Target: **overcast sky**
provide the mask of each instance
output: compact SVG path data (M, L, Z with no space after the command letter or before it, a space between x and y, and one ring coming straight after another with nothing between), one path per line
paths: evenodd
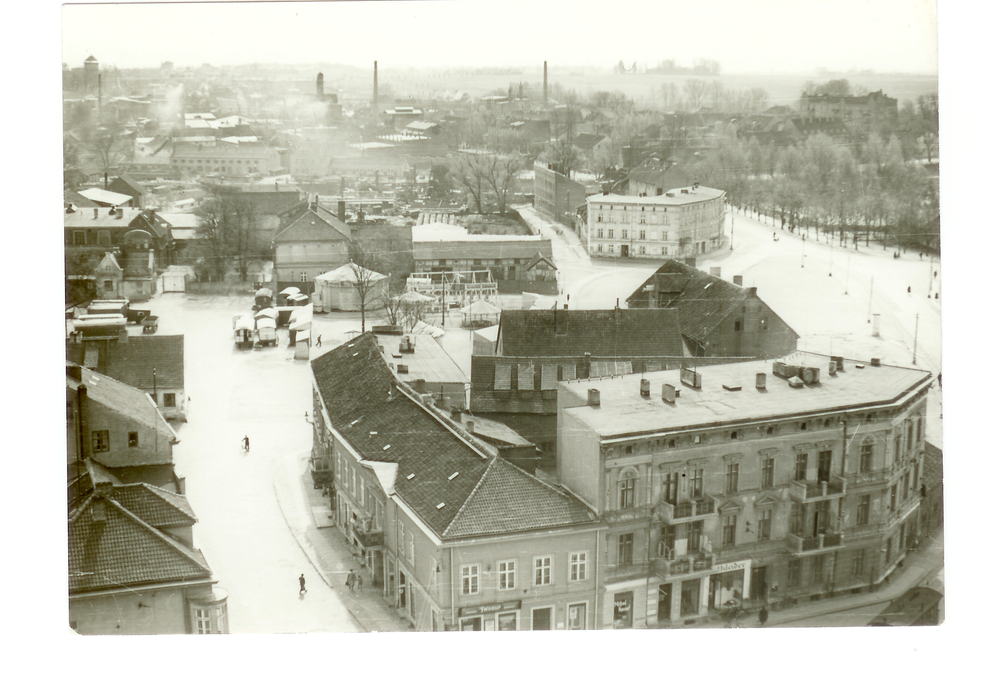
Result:
M937 72L937 34L936 3L931 0L585 0L567 3L560 0L439 0L431 2L287 2L100 5L66 5L63 9L63 62L77 67L92 53L104 66L153 67L169 59L176 67L254 63L338 63L367 67L376 58L384 68L439 66L463 67L535 65L546 59L550 64L611 66L619 61L654 64L670 57L684 66L701 57L719 61L724 73L811 72L822 66L830 70L866 69L928 74Z

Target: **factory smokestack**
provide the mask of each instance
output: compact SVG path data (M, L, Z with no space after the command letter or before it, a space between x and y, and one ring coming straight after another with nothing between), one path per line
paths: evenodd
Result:
M373 111L377 114L379 110L378 81L378 76L377 59L374 63L373 92Z
M101 119L102 97L102 87L101 76L98 72L97 79L97 117L99 122Z
M324 78L323 73L319 72L316 78L316 92L317 98L323 99L324 94Z
M548 104L548 89L547 66L547 61L543 61L543 106Z

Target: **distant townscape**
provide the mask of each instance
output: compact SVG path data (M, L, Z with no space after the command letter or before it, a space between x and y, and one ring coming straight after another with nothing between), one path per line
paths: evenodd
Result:
M764 86L726 87L714 60L611 65L602 84L651 79L642 99L611 88L581 92L559 67L434 71L278 66L108 68L92 55L80 66L63 64L63 107L69 626L82 634L192 634L378 631L561 630L938 624L943 620L941 286L937 92L904 99L839 78L803 83L793 104L775 104Z

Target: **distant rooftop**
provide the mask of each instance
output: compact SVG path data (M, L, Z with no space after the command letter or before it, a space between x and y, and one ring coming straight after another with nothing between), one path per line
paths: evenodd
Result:
M720 198L725 195L725 191L707 187L701 186L696 189L690 187L667 190L663 195L655 196L637 196L610 194L606 195L597 194L587 197L587 203L592 204L615 204L672 206L696 203ZM668 192L674 196L667 196ZM686 194L681 190L687 190Z
M517 242L536 241L540 242L544 240L543 236L527 235L504 235L482 234L470 234L464 226L442 223L429 223L412 226L412 242L443 242L448 241L491 242Z
M829 356L799 351L782 359L784 363L820 368L820 383L792 388L787 381L772 374L772 360L699 367L702 389L694 389L681 383L679 369L596 379L574 381L561 385L586 404L589 389L600 390L600 407L581 406L566 409L566 413L584 423L604 438L656 431L715 426L728 422L775 419L816 412L855 408L893 402L931 379L931 374L923 370L894 366L872 366L869 362L845 361L844 370L835 376L828 376ZM673 405L662 400L662 384L670 384L681 391ZM755 389L756 373L766 373L766 391ZM650 380L650 398L640 396L640 379ZM742 387L739 391L728 391L727 387Z

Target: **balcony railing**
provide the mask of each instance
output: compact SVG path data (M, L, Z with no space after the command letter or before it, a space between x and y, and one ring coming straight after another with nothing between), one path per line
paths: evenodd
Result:
M698 517L706 515L711 515L715 513L715 500L710 498L702 498L704 499L690 500L678 504L675 508L674 515L675 519Z
M846 487L845 479L835 474L827 481L793 481L790 485L790 497L799 502L835 498L843 495Z
M363 548L370 549L382 546L384 538L384 532L380 530L366 530L366 525L362 522L355 522L352 529L354 537Z
M654 562L654 570L662 579L711 569L715 562L715 555L708 553L698 553L684 556L672 560L665 558L657 558Z
M604 521L609 523L648 520L651 510L651 506L637 506L618 510L606 510L602 516Z
M794 554L804 554L839 547L843 545L843 534L840 532L830 532L811 537L802 537L792 534L787 534L786 539L788 550Z

